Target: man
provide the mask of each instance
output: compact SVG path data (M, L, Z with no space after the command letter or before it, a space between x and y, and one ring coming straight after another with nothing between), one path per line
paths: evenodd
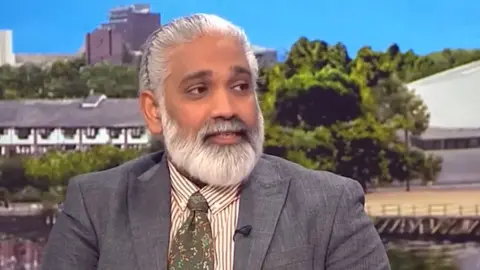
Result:
M262 154L263 134L263 120L255 90L258 70L256 59L243 31L226 20L213 15L198 14L175 20L154 33L146 43L140 70L140 104L148 129L152 134L161 135L167 151L144 157L110 170L78 176L70 181L64 206L50 235L43 261L43 270L67 269L71 270L110 269L121 270L198 269L221 270L268 269L387 270L389 265L383 245L371 221L364 211L364 196L360 185L356 182L330 173L308 170L282 159Z

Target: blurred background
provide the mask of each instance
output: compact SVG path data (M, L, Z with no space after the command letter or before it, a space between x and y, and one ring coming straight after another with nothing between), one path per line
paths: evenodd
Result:
M422 1L308 1L218 1L171 0L136 3L121 0L67 2L23 0L0 0L0 35L0 269L38 269L42 254L42 248L61 205L68 180L75 175L111 168L146 153L161 150L163 145L151 139L145 128L137 104L137 71L143 43L153 31L173 18L197 12L216 13L245 28L261 67L259 87L262 108L266 119L266 139L265 152L286 158L312 169L331 171L360 181L366 193L366 211L370 215L388 250L393 270L480 270L480 117L478 113L480 76L480 18L478 14L480 2L465 0L461 4L452 0Z

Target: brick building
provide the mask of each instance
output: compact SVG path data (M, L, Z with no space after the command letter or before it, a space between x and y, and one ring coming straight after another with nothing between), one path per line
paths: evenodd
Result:
M100 62L107 61L113 64L127 64L136 63L141 47L152 32L160 27L160 14L150 12L150 5L142 4L137 4L128 6L118 7L110 10L109 21L100 25L97 29L86 35L85 46L85 51L86 59L88 64L95 64Z

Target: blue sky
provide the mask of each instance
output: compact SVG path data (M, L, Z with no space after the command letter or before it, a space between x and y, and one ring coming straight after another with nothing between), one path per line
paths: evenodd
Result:
M200 12L218 14L244 27L253 44L277 49L281 52L288 49L301 35L313 39L321 39L330 43L343 42L353 56L361 46L369 45L376 49L384 49L395 41L404 50L412 48L418 53L423 54L445 48L480 48L480 0L395 0L244 0L240 1L228 0L150 0L153 11L162 13L162 23L183 15ZM12 29L14 33L14 52L19 53L74 53L80 48L86 32L93 30L100 23L107 20L108 10L113 6L135 3L127 0L83 0L79 1L41 0L1 0L0 29Z

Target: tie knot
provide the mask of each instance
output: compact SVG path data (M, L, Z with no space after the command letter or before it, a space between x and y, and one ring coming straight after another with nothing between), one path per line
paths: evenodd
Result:
M204 197L200 192L195 192L197 193L192 194L187 204L188 209L189 209L192 211L197 211L207 213L209 208L208 203Z

